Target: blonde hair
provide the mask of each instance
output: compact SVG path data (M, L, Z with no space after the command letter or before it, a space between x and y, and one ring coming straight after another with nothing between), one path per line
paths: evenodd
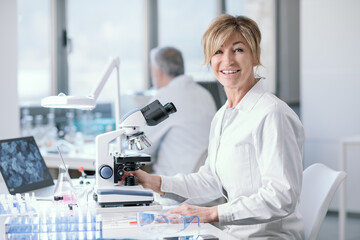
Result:
M215 18L214 20L209 26L202 38L202 44L204 55L204 64L209 64L213 55L230 36L232 33L237 32L241 34L246 40L249 46L256 64L256 65L260 65L260 49L261 33L256 22L249 18L244 16L236 16L236 17L226 14L222 14Z

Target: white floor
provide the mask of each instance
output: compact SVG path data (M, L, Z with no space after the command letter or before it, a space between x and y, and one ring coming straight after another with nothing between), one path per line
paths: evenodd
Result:
M337 213L329 212L326 217L320 230L319 237L318 235L318 240L335 240L339 239L339 226L338 217ZM347 220L346 233L346 240L360 240L360 214L348 214Z

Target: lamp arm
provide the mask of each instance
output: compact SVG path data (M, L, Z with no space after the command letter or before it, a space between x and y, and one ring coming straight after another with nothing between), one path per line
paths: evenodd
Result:
M119 57L115 57L111 59L110 60L110 61L100 80L96 86L91 92L89 97L93 97L96 101L98 97L102 90L110 75L115 68L117 69L117 73L119 71L119 67L120 61Z

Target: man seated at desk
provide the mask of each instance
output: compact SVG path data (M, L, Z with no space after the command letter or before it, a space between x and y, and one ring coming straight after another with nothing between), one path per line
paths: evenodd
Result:
M198 160L202 154L207 148L211 121L216 111L215 103L213 98L207 90L195 82L190 76L184 75L184 63L182 55L178 49L171 47L165 47L152 49L150 55L151 59L151 73L153 85L157 90L155 96L150 101L157 99L162 103L173 102L178 111L165 121L156 126L146 127L142 129L146 134L152 143L151 147L144 152L152 155L152 168L154 173L168 176L180 173L189 173L193 172Z

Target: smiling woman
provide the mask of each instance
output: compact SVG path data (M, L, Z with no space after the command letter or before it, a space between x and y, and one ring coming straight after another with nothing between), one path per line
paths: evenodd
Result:
M228 100L219 110L214 117L211 125L208 149L208 156L203 167L196 173L186 175L180 174L173 176L162 176L150 175L141 171L136 171L140 183L157 192L165 198L182 198L195 203L211 201L223 196L227 199L226 203L210 207L202 207L184 204L168 212L186 215L198 215L201 222L214 222L219 221L221 225L226 225L228 232L232 234L239 239L303 239L302 219L297 209L301 190L304 129L297 115L286 104L271 93L264 89L264 80L255 78L253 67L259 64L261 34L256 23L247 17L241 16L232 16L223 14L215 19L204 34L202 39L204 54L218 80L224 87Z

